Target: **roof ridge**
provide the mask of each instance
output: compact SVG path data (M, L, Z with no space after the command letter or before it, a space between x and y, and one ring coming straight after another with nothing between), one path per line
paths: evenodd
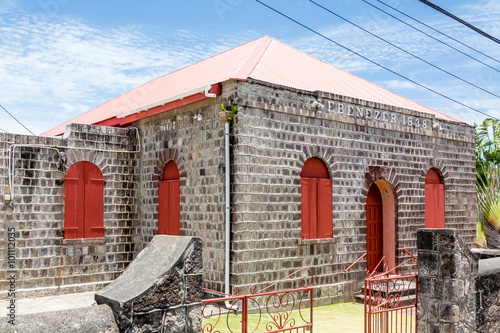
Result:
M145 85L160 79L164 77L180 71L194 66L198 64L209 60L220 55L227 53L233 50L244 46L251 43L258 41L258 40L266 37L272 39L272 38L266 35L261 37L260 37L250 41L243 44L238 45L231 48L222 52L215 54L207 58L200 60L196 62L180 68L171 72L167 73L152 80L144 83L141 85L129 91L131 91L137 89ZM124 93L125 94L129 92ZM118 96L119 97L122 95Z
M231 79L244 80L248 78L259 63L266 51L269 46L274 39L266 35L258 39L263 39L259 43L255 48L253 52L240 69Z
M298 49L294 47L279 40L271 39L291 49L309 57L317 61L319 61L353 77L357 78L366 82L372 85L380 88L386 91L413 103L417 104L421 106L434 112L438 113L444 117L453 121L463 123L463 121L458 120L450 116L439 111L417 102L409 98L399 94L382 86L372 82L366 79L352 73L325 61L305 52Z

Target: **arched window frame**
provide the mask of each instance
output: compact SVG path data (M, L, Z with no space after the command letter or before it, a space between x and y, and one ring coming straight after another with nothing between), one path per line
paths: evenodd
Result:
M162 178L159 184L159 199L158 230L158 234L176 235L180 235L180 179L179 170L176 163L171 159L165 166L162 174Z
M99 238L103 238L105 229L103 221L104 205L103 197L105 180L99 168L91 162L83 161L77 162L70 166L63 180L65 181L65 189L64 238L69 239Z
M309 159L305 162L300 175L301 177L301 239L313 239L332 238L332 181L329 176L328 168L322 160L316 157Z

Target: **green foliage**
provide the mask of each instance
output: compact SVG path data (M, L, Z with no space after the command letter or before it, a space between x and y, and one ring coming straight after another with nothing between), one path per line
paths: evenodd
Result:
M221 106L221 112L224 112L226 115L226 122L228 122L232 127L234 124L234 120L238 111L242 108L237 106L234 102L229 106L230 105L226 106L222 103Z
M476 171L477 209L477 242L480 246L494 248L500 247L500 142L500 124L498 120L488 118L481 124L476 126Z

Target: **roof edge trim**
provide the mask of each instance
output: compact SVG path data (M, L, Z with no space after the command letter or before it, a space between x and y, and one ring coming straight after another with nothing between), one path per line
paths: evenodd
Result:
M218 95L208 92L212 89L212 85L206 85L196 89L176 96L153 103L143 107L126 112L116 116L116 118L125 118L130 115L142 112L160 106L164 105L177 100L181 100L187 97L200 93L204 92L206 97L214 98Z

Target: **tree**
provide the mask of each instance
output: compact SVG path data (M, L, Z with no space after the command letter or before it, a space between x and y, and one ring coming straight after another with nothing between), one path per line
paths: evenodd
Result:
M500 248L500 148L500 121L489 118L484 120L481 125L476 125L476 170L477 206L477 242L481 247Z

